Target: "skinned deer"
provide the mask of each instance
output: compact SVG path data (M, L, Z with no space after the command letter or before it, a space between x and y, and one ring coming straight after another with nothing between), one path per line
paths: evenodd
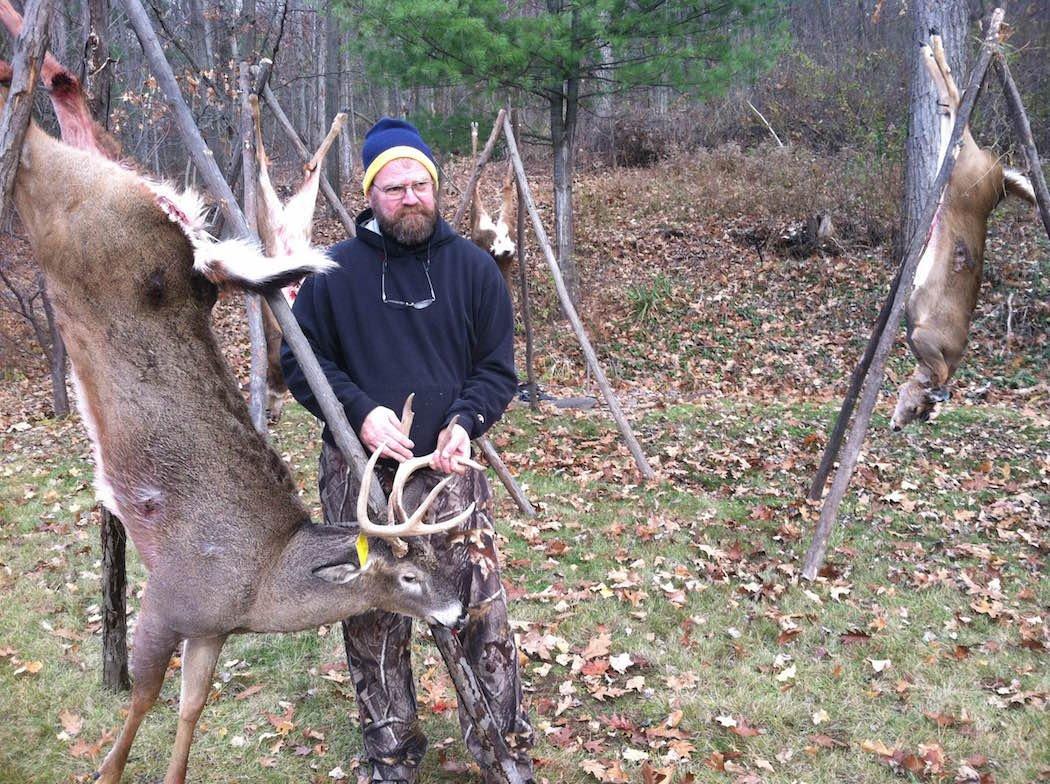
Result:
M497 263L505 280L509 291L513 290L511 276L511 270L516 254L516 244L511 235L516 228L517 214L516 188L514 182L513 169L509 166L502 188L502 203L495 222L485 209L479 193L480 182L476 183L470 206L470 237L473 242L490 253Z
M1033 188L1027 178L1018 171L1003 167L993 152L978 147L967 127L963 133L961 149L943 200L934 217L929 240L917 267L913 287L906 304L908 342L919 363L908 381L900 387L890 426L896 431L914 420L927 420L935 405L949 397L946 385L961 362L982 279L987 222L992 211L1009 193L1035 204ZM932 35L930 45L922 45L923 61L936 87L940 114L940 146L938 164L942 163L961 98L946 60L940 36Z
M132 669L134 684L125 725L97 774L104 784L119 782L139 724L158 697L171 653L183 642L182 684L177 735L164 782L184 783L192 734L208 694L217 657L228 634L248 632L288 632L311 628L377 608L452 626L464 612L457 586L444 576L426 538L411 538L406 558L393 558L385 539L447 531L472 510L436 525L421 524L433 494L409 517L409 526L387 529L362 518L361 532L377 538L373 556L360 565L355 550L357 530L339 525L312 525L285 464L252 427L244 400L211 332L209 321L219 282L264 292L331 263L320 254L263 259L260 249L245 243L217 243L204 233L199 199L150 181L107 156L116 143L92 123L76 78L50 57L40 73L60 120L63 142L30 125L21 151L13 198L43 270L73 367L78 404L93 445L98 496L123 522L149 573L134 638ZM15 35L22 21L6 0L0 0L0 18Z
M264 148L258 97L253 95L250 100L255 130L255 143L258 172L256 192L259 209L257 221L259 235L267 256L293 255L311 249L312 224L321 175L321 163L345 124L347 117L345 113L340 113L334 118L328 133L310 160L303 166L304 178L298 189L286 203L282 203L271 182L268 170L269 161ZM263 304L264 328L267 346L267 381L269 418L273 421L279 420L288 391L280 364L282 332L268 305ZM282 289L290 304L294 299L301 281L296 281Z

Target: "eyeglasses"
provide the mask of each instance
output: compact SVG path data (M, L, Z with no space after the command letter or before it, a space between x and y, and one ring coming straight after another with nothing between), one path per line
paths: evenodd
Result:
M381 280L382 294L382 303L397 307L408 308L419 310L425 309L435 302L436 297L432 281L429 272L429 245L428 247L428 256L426 262L422 262L430 291L430 296L425 299L413 302L388 299L385 284L387 269L387 262L385 257L382 262L382 276Z
M429 195L433 188L433 184L431 180L423 180L405 184L382 187L377 186L379 191L386 197L393 200L403 200L410 188L414 192L417 197Z

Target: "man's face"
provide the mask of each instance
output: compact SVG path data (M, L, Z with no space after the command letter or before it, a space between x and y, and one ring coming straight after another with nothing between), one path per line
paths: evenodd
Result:
M391 237L402 245L411 246L422 244L430 237L434 230L437 213L437 198L433 182L426 168L416 160L408 158L397 158L388 163L377 173L369 190L369 200L383 234Z

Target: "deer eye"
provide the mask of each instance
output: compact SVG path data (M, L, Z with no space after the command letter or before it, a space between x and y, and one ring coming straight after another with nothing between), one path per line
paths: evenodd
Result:
M402 581L408 583L414 583L417 579L416 575L411 573L407 573L402 576Z

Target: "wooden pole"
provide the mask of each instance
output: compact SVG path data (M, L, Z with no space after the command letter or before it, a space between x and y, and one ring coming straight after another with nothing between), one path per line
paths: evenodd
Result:
M994 66L1002 84L1018 141L1025 155L1040 215L1048 237L1050 237L1050 199L1038 152L1035 146L1030 124L1020 95L1002 52L995 57Z
M483 168L491 156L498 138L506 116L506 109L501 108L486 144L481 154L476 160L466 188L461 192L460 199L450 224L456 231L467 209L469 202L473 195L475 186Z
M527 183L523 165L508 118L504 117L503 122L504 134L523 199L522 204L527 208L532 222L534 233L548 263L563 310L570 322L583 351L588 367L594 376L609 407L611 413L630 451L643 478L650 481L656 475L650 466L602 369L582 323L568 293L554 254L551 248Z
M836 458L859 393L875 353L876 348L886 326L888 317L899 286L904 260L898 270L890 286L890 290L873 327L864 354L852 373L848 389L809 491L808 498L815 501L820 500L828 476Z
M294 146L302 163L308 163L311 159L311 154L286 115L268 84L263 89L261 95L288 139ZM341 197L337 195L323 172L320 177L320 189L325 198L347 232L349 236L354 237L356 233L353 220L341 202Z
M22 29L16 41L12 62L12 77L6 101L0 114L0 208L0 225L6 222L6 214L12 202L14 184L19 166L24 138L31 121L33 94L38 80L40 65L47 49L48 27L51 9L51 0L31 0L26 5Z
M475 440L489 465L501 480L521 512L530 518L537 516L535 510L501 458L492 442L485 434Z
M262 301L259 295L247 292L244 296L250 341L249 410L251 421L257 432L265 436L267 432L267 343L263 324ZM238 83L241 94L241 120L240 124L244 214L251 236L257 236L257 206L256 175L253 139L254 135L254 125L249 98L250 93L248 63L242 62L239 67Z
M520 207L524 204L523 192L520 183L516 182L518 209L516 213L516 245L518 257L519 284L521 293L520 300L521 313L525 334L525 344L526 354L525 358L527 386L530 408L535 411L539 406L537 385L535 376L534 347L531 319L531 307L526 262L525 210ZM512 115L512 127L515 139L519 138L520 119L518 110L513 110Z
M927 228L924 233L917 232L910 243L898 286L887 320L888 327L881 335L863 387L860 405L852 426L842 459L824 503L815 533L803 565L803 577L813 580L825 558L829 539L836 520L838 509L854 470L883 378L885 363L897 333L897 329L908 294L911 290L917 265L931 233L933 219L940 206L961 147L962 136L979 95L996 46L1004 14L998 7L992 13L978 61L970 77L948 144L948 151L922 211L918 226Z
M213 158L209 154L182 96L150 22L139 0L121 0L153 72L172 109L181 135L205 181L238 236L248 236L247 223ZM340 449L360 482L363 478L365 461L363 448L350 427L345 415L282 294L278 291L269 296L267 300L320 405L326 421ZM461 648L446 627L432 627L435 641L452 675L461 704L474 720L479 740L498 762L493 770L509 784L518 784L520 777L513 778L505 773L508 766L516 771L476 677ZM381 515L386 507L386 499L378 483L373 482L370 503L375 513Z

